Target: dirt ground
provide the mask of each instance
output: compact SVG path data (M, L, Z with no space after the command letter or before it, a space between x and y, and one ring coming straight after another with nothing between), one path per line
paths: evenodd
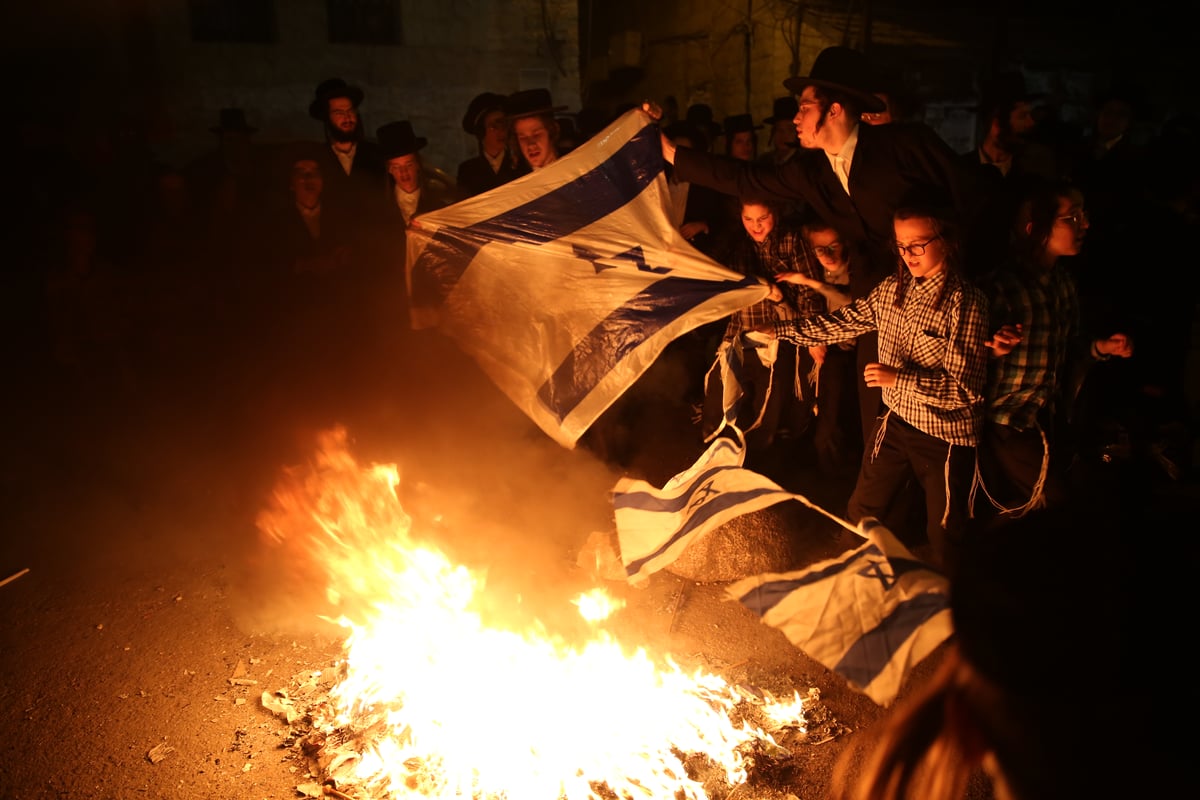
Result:
M3 519L0 579L29 570L0 588L4 619L0 657L0 799L158 800L293 798L313 779L292 727L260 703L261 694L288 687L311 670L333 670L342 652L342 631L321 619L323 588L262 540L255 523L284 467L310 459L318 432L342 423L359 462L397 463L415 514L437 504L444 538L468 563L492 568L491 581L516 592L585 586L598 580L577 565L578 552L591 533L612 529L608 492L620 472L586 448L562 449L537 429L444 341L383 334L372 345L325 360L292 344L276 348L246 330L235 336L181 335L148 353L104 353L105 358L70 366L26 354L7 395L9 434L2 463ZM838 753L886 713L722 595L722 585L691 583L661 572L643 589L607 582L630 603L616 623L627 640L740 682L777 691L819 689L811 741L798 747L774 788L798 798L824 798ZM685 408L674 419L635 419L626 442L639 475L660 483L699 453ZM797 525L797 543L813 560L854 544L826 528ZM901 695L910 693L937 666L937 653L918 666Z

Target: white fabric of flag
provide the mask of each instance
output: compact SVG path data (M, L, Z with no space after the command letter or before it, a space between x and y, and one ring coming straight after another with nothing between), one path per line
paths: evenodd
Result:
M766 283L724 268L692 247L670 223L668 192L658 127L644 111L633 109L555 163L491 191L419 217L418 226L408 230L406 271L412 323L415 329L436 327L479 364L488 377L546 433L566 447L573 447L580 436L650 366L672 340L697 327L721 318L768 296Z
M869 541L852 551L794 572L758 575L731 584L727 594L758 615L764 623L781 630L798 649L844 678L853 687L883 706L891 705L910 670L949 637L953 629L949 601L949 583L943 574L915 558L886 528L871 518L860 524Z

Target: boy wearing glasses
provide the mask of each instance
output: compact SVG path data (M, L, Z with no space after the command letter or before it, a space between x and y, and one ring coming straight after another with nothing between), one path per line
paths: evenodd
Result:
M926 529L933 564L952 572L968 516L968 497L975 468L975 455L983 415L987 357L986 336L987 306L983 294L962 276L959 265L959 242L950 213L941 201L931 197L913 198L900 205L894 215L894 246L897 252L896 271L870 291L834 312L760 327L757 332L803 345L832 344L873 330L879 333L878 361L867 364L862 373L867 385L881 387L885 409L865 447L856 484L848 503L847 518L855 524L868 516L887 521L889 510L910 479L920 485L925 499Z

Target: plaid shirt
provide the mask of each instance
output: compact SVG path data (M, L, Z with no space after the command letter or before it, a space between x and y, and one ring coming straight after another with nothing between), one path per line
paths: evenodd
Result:
M1066 383L1069 350L1077 344L1080 314L1075 283L1065 268L1058 264L1048 270L1033 265L1017 264L1011 268L994 271L984 283L990 306L990 331L1006 324L1022 324L1023 339L1009 355L992 360L989 379L987 416L989 420L1023 430L1032 429L1041 408L1052 411Z
M806 244L797 230L777 227L763 242L756 242L745 235L729 256L729 268L748 276L762 278L770 282L775 275L782 272L799 272L814 278L819 272ZM724 336L727 341L737 340L741 333L765 324L788 319L802 318L825 312L827 308L824 298L814 290L791 283L778 284L783 294L783 301L762 300L731 314Z
M985 348L987 307L983 292L956 276L947 276L944 272L919 282L906 275L903 306L897 308L895 300L900 283L895 274L885 279L867 295L838 310L804 320L775 322L776 336L802 345L830 344L877 329L879 362L899 369L895 386L882 388L882 398L890 410L921 431L956 445L977 446L984 409L984 389L987 377L987 353ZM950 281L940 309L934 306L945 282Z

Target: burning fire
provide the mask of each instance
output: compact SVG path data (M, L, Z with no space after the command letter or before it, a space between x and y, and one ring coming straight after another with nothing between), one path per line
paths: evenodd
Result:
M259 515L259 529L278 543L297 548L326 569L329 598L342 612L335 622L347 630L340 675L325 703L309 711L314 735L324 748L318 778L334 780L341 791L378 798L504 798L525 800L571 798L707 798L718 783L722 794L745 781L752 752L785 752L763 728L804 730L800 695L785 703L732 686L716 674L686 673L667 657L656 661L642 649L627 651L601 624L623 606L599 587L572 601L591 626L591 638L580 646L536 622L512 631L489 626L480 612L483 579L419 539L396 494L400 475L394 465L359 466L348 450L344 428L323 433L316 459L307 468L288 470L275 493L273 507Z

